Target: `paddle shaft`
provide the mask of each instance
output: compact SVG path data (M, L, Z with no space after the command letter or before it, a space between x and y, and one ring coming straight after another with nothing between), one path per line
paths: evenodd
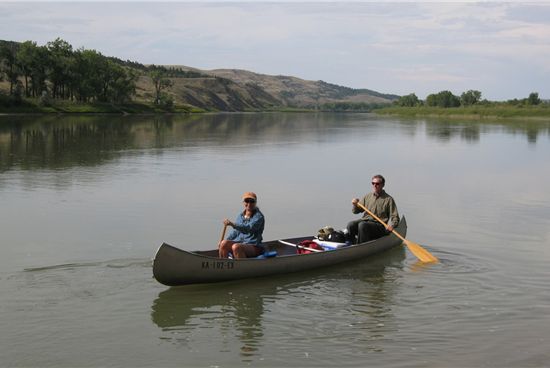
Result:
M300 245L288 242L282 240L278 240L279 242L283 244L292 246L296 248L308 250L314 252L323 252L323 250L316 249L307 247Z
M228 225L224 225L221 237L220 242L224 240L226 231Z
M382 224L387 228L388 226L386 223L373 213L360 203L358 201L357 206L359 207L365 211L371 216ZM393 230L391 231L399 238L405 242L407 241L404 237L400 235L397 231Z

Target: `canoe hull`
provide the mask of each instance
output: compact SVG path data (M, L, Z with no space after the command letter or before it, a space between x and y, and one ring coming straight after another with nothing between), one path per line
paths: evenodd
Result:
M153 261L153 274L156 280L164 285L173 286L200 283L210 283L296 272L327 266L367 257L400 245L402 241L396 236L391 234L375 240L360 244L323 252L297 255L294 248L275 241L265 243L267 247L278 252L278 256L265 259L224 259L213 256L217 251L204 251L190 252L179 249L165 243L160 246ZM404 216L396 229L402 236L406 236L407 226ZM296 244L302 240L312 237L302 237L283 240Z

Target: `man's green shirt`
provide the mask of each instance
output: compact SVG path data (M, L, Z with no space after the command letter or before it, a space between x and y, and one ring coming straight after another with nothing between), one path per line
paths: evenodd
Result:
M394 199L383 190L378 197L372 192L366 195L360 202L360 203L389 225L392 225L395 229L399 222L399 214ZM354 206L352 211L356 214L358 213L365 212L363 218L370 221L379 222L359 207Z

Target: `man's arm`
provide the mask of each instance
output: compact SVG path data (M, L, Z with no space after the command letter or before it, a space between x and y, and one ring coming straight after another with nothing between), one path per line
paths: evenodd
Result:
M399 222L399 216L398 212L397 207L393 198L391 196L389 204L389 219L388 223L392 228L392 229L398 226ZM392 231L389 229L388 229L388 230Z

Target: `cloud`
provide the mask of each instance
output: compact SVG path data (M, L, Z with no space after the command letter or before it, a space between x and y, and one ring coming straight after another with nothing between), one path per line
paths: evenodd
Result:
M64 38L76 47L93 48L105 54L147 63L181 64L203 68L243 68L270 74L289 74L308 79L323 79L334 83L398 93L405 91L432 91L445 85L447 89L459 89L474 81L480 85L469 87L484 90L490 98L513 98L523 89L538 90L543 97L550 97L550 18L550 3L529 4L490 2L439 3L349 2L299 2L214 2L152 3L148 2L0 3L0 20L3 38L20 41L31 39L41 44L59 37ZM518 81L516 85L504 85L502 79L510 77ZM530 86L521 85L519 73L525 73Z

